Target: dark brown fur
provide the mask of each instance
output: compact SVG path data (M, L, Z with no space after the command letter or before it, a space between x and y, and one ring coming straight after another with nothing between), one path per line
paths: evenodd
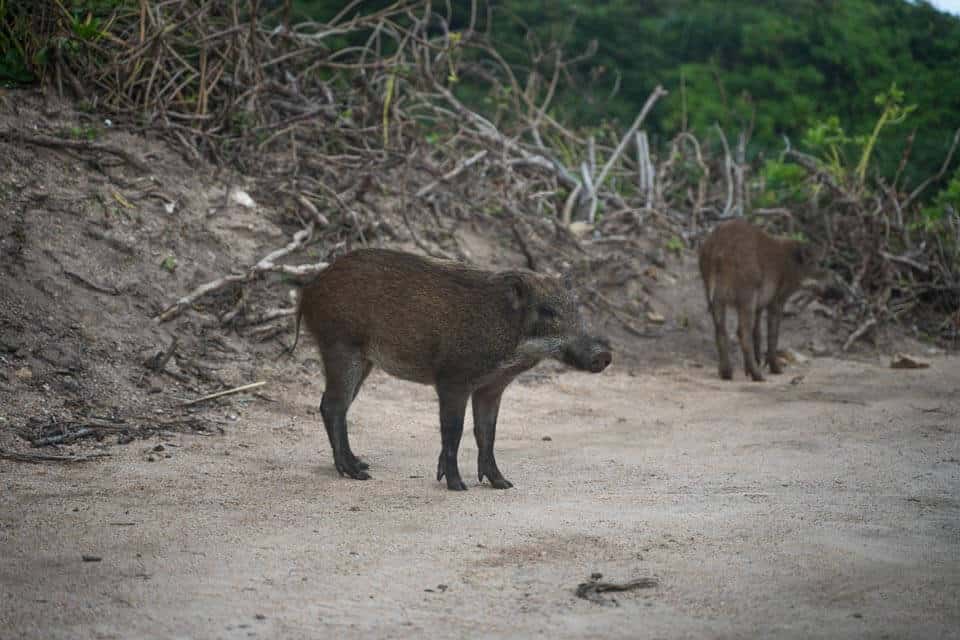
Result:
M738 219L719 224L708 237L700 249L699 264L710 311L714 321L720 375L724 380L732 377L728 338L725 325L726 307L735 307L738 317L738 337L743 352L745 371L756 381L764 380L760 370L762 349L760 324L762 312L767 311L767 345L766 360L772 374L782 373L777 359L777 346L784 303L800 286L804 278L813 272L815 261L809 246L796 240L775 238L743 220Z
M426 259L397 251L370 249L355 251L338 259L303 290L298 313L319 346L326 373L326 387L320 409L333 451L336 468L343 475L366 480L366 466L350 451L346 426L346 412L374 365L397 377L436 387L440 404L442 448L438 465L438 480L445 476L450 489L465 489L456 463L467 400L473 396L474 430L479 450L478 477L487 477L495 488L512 487L499 471L492 452L501 394L516 375L530 368L546 356L556 358L578 368L599 372L609 364L611 358L607 341L587 336L574 295L560 280L524 271L493 273L456 263Z

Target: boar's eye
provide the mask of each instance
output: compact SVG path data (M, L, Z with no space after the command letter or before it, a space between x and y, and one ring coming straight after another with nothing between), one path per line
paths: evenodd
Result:
M544 305L539 307L538 311L540 316L545 319L552 319L556 318L558 314L555 309L546 305Z

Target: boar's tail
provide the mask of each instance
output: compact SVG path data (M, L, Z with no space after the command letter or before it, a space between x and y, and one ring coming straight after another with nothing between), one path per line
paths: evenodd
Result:
M284 354L291 357L298 343L299 337L302 312L302 305L303 295L301 290L297 303L295 315L295 336L292 345L284 351Z
M705 290L707 301L707 305L709 310L713 310L714 299L716 291L715 288L715 281L711 278L708 277L705 281Z

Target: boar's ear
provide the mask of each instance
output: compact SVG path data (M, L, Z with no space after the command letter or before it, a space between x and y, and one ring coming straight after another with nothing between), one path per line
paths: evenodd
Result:
M501 277L506 286L507 295L511 308L517 311L521 310L527 303L529 296L529 288L528 284L523 277L515 273L504 273Z

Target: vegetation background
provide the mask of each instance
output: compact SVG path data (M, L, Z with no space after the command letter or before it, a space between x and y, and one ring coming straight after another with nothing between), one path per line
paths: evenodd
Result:
M530 59L542 61L544 75L554 51L563 50L568 58L593 51L568 69L572 80L560 90L551 107L557 119L584 127L627 126L654 87L659 84L671 91L648 121L654 144L663 143L683 128L707 139L715 123L727 131L751 127L750 157L776 157L784 147L784 136L810 151L821 151L828 143L811 132L827 124L848 146L870 135L879 114L875 98L895 84L915 111L876 142L874 167L881 175L892 178L909 143L912 160L904 169L908 183L915 183L936 172L948 150L952 133L960 122L960 18L940 11L924 0L770 0L762 2L734 2L720 0L492 0L489 33L499 52L524 75L536 70ZM305 18L327 21L344 8L343 0L295 0L296 13ZM469 3L454 3L454 14L465 22ZM367 0L363 7L385 7L391 3L383 0ZM960 173L954 173L953 196L960 190ZM469 78L459 92L470 95Z
M197 153L263 175L264 148L289 149L295 136L329 154L361 147L378 158L429 149L434 161L462 172L496 146L518 155L509 166L535 166L557 174L548 180L512 182L497 203L469 203L486 215L508 208L561 219L595 221L610 213L651 212L669 218L675 230L663 243L671 252L695 247L708 222L731 215L781 215L791 224L766 223L828 245L826 263L844 282L847 315L864 328L923 307L937 312L932 333L957 335L960 320L942 321L960 310L960 170L954 154L960 134L960 20L921 0L769 0L761 3L712 0L503 0L440 2L381 0L270 0L152 3L129 0L0 0L0 81L15 87L50 80L84 94L84 85L98 85L98 95L86 95L91 107L185 134ZM631 121L660 86L668 91L642 123L654 164L658 163L657 198L639 197L638 161L622 153ZM290 97L306 101L292 110L277 95L289 78L298 79ZM259 56L266 46L277 56L266 66ZM71 137L97 137L92 130L70 132ZM432 55L442 68L422 66ZM242 25L250 24L250 38L240 37ZM508 183L521 175L507 168ZM153 82L158 68L167 82ZM529 153L544 155L531 165Z

